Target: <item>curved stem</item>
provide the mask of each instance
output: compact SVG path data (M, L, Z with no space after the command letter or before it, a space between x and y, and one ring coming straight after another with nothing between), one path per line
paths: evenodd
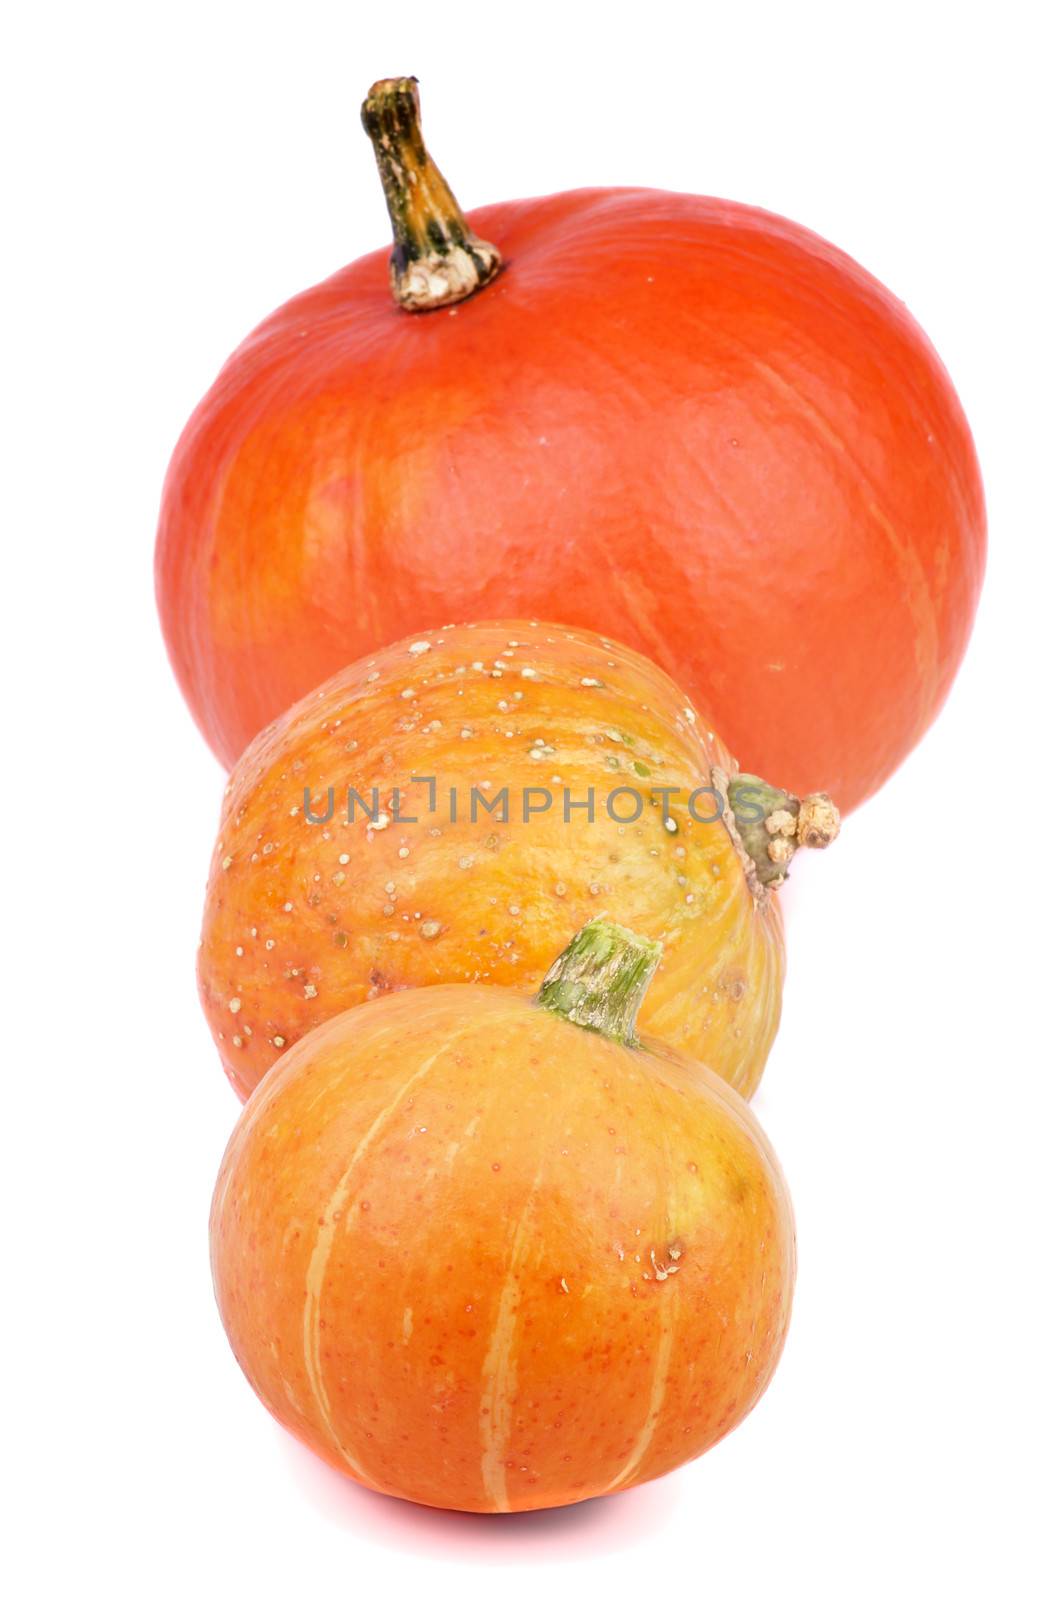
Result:
M635 1020L645 992L661 958L663 946L598 917L584 926L549 969L537 998L540 1005L567 1020L627 1045L636 1045Z
M490 281L502 263L497 247L474 236L449 186L426 150L421 130L417 79L409 77L378 81L371 88L361 108L361 121L372 143L393 229L394 245L390 260L391 288L398 305L409 312L429 310L459 302Z

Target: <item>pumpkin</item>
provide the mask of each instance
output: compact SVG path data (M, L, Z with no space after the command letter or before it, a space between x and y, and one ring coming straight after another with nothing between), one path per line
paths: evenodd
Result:
M838 827L834 809L820 796L803 803L743 773L678 688L644 657L595 635L530 623L468 624L412 637L348 667L292 709L254 743L231 774L209 879L199 960L200 995L232 1083L244 1098L284 1050L326 1018L392 990L428 984L483 981L535 989L554 954L584 922L603 911L632 923L665 946L664 966L647 1002L645 1026L705 1061L747 1095L756 1086L778 1024L784 961L781 919L774 894L798 843L826 844Z
M211 1214L212 1265L218 1305L234 1353L255 1391L276 1418L327 1461L369 1488L430 1505L483 1513L563 1505L645 1482L700 1454L740 1421L763 1392L778 1359L789 1319L795 1256L790 1202L775 1157L749 1109L719 1078L662 1044L633 1037L633 1017L659 948L612 925L593 923L554 965L538 1000L498 987L449 985L399 994L340 1014L308 1035L278 1064L246 1105L223 1160Z
M703 707L744 764L796 794L826 789L845 810L874 791L920 738L943 702L967 642L984 570L983 490L967 423L940 360L904 306L847 256L796 224L736 203L642 189L592 189L488 206L465 218L423 146L414 79L377 83L364 106L395 228L390 294L383 251L360 259L272 314L236 352L187 424L164 488L157 549L157 590L172 662L201 729L227 767L269 720L349 661L413 630L494 616L542 616L603 631L650 654Z

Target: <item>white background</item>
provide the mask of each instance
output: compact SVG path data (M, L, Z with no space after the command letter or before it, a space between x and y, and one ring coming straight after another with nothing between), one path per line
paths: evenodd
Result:
M4 1433L12 1595L278 1595L426 1592L442 1597L559 1592L849 1596L1055 1594L1047 1517L1055 1513L1058 1066L1056 1023L1058 445L1055 51L1043 36L1049 9L1037 4L527 5L182 3L24 6L6 29L2 94L5 189L2 512L6 785L3 854ZM724 194L792 215L848 249L908 302L948 364L975 430L987 488L993 545L972 651L943 717L884 793L851 819L834 853L802 862L787 892L790 961L785 1020L757 1108L785 1164L798 1212L801 1264L792 1336L774 1384L753 1417L714 1452L664 1482L577 1509L505 1519L456 1517L383 1500L337 1478L275 1427L232 1362L212 1304L204 1229L215 1170L237 1109L198 1011L192 974L200 900L223 781L171 682L153 610L151 554L160 482L180 426L230 349L272 306L388 236L358 101L378 75L419 74L430 144L465 205L587 183L638 183Z

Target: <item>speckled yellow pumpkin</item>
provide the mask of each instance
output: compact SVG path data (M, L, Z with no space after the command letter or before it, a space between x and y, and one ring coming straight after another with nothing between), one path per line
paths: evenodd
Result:
M778 1025L784 964L782 925L774 893L797 843L823 844L834 834L835 816L817 796L803 804L742 773L708 723L671 680L642 656L597 635L533 622L473 623L414 636L346 668L257 737L231 775L209 879L199 963L201 998L232 1083L244 1098L286 1049L329 1016L395 990L432 984L485 982L535 990L554 954L590 919L603 913L662 943L664 955L642 1016L646 1030L707 1064L747 1096L757 1084Z
M221 1167L210 1221L217 1302L235 1355L257 1394L282 1423L335 1467L375 1490L432 1505L487 1513L529 1510L617 1492L673 1469L711 1446L751 1410L775 1368L788 1326L795 1264L794 1231L787 1191L775 1157L748 1106L702 1065L632 1031L638 1000L660 951L620 928L594 921L556 962L537 999L498 987L446 985L389 996L326 1022L290 1050L247 1103Z

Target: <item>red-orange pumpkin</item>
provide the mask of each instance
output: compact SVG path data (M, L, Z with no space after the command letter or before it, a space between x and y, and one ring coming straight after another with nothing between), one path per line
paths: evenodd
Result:
M309 1034L269 1073L244 1110L221 1167L210 1224L217 1301L234 1353L258 1395L280 1421L334 1466L381 1492L442 1507L495 1513L563 1504L632 1487L698 1455L739 1422L763 1392L779 1357L788 1323L794 1272L794 1232L787 1191L775 1157L751 1112L718 1077L658 1042L634 1039L631 1020L659 947L596 922L579 933L544 985L540 1001L492 986L444 986L407 992L346 1011Z
M268 720L349 661L415 629L498 615L540 616L595 628L646 651L692 695L745 766L798 793L826 788L845 810L880 786L938 712L966 646L982 578L986 533L981 485L968 425L939 358L903 305L846 255L792 222L730 202L647 190L587 190L489 206L465 219L421 144L413 79L376 85L364 107L394 219L393 283L401 303L433 313L409 316L392 301L382 252L361 259L276 312L239 348L192 418L177 448L164 491L157 557L158 597L171 656L195 717L227 765Z

